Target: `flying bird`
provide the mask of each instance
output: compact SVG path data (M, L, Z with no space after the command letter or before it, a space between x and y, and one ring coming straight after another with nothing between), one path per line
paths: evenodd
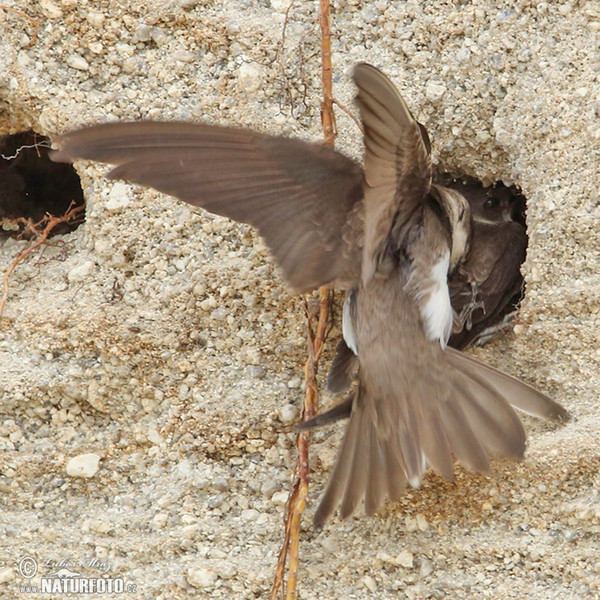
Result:
M509 318L516 310L521 299L524 284L520 268L526 257L527 237L523 221L524 200L522 196L500 182L486 187L476 180L469 178L456 179L448 176L436 177L436 186L450 188L460 193L468 201L471 214L468 251L456 268L448 274L448 284L452 309L456 313L452 333L448 341L449 346L461 350L472 344L482 343L497 331L505 327ZM328 388L332 393L346 392L358 374L358 357L345 341L351 337L350 327L356 294L351 290L347 295L344 305L343 320L343 337L338 344L328 376Z
M566 420L568 413L552 399L515 379L446 346L454 321L447 278L467 256L470 240L470 206L462 194L433 184L427 132L416 122L394 85L376 67L359 63L352 74L358 90L356 99L364 129L364 166L335 151L319 145L237 129L185 122L135 122L103 124L68 133L59 139L55 160L91 159L116 165L108 176L147 185L213 212L257 227L294 291L307 291L326 284L356 290L351 341L359 357L359 383L350 401L350 419L329 483L313 518L318 527L339 507L341 518L350 516L364 497L366 513L373 514L386 498L397 499L408 483L418 486L429 464L448 479L453 479L453 457L480 473L489 470L488 453L523 456L526 432L512 407L543 418Z

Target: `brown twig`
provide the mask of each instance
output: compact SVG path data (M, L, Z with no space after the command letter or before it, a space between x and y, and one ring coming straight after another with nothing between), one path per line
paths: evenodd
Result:
M34 18L21 11L9 6L0 4L0 9L6 10L18 15L28 20L34 28L34 33L29 43L30 48L37 40L39 29L39 19Z
M279 590L283 586L286 558L289 555L289 561L286 600L295 600L297 595L300 531L301 518L308 499L309 479L309 433L303 432L297 435L297 477L288 504L284 542L280 552L276 574L271 592L270 599L275 600ZM305 379L306 385L303 412L303 420L310 419L316 412L318 397L317 375L320 357L330 328L330 311L332 296L331 291L327 286L319 288L319 311L316 327L305 298L307 317L307 345L308 355L305 367ZM322 75L323 97L321 105L321 117L326 145L333 147L336 134L335 118L333 114L330 15L329 0L320 0L319 19L321 30Z
M3 290L0 300L0 317L1 319L7 301L9 288L8 283L10 277L16 266L34 251L47 241L48 237L52 231L58 224L73 221L85 207L84 205L73 206L72 203L64 216L58 217L48 214L43 219L34 224L31 219L20 218L14 219L3 219L0 224L21 225L25 225L23 233L28 232L34 234L36 237L35 241L20 252L10 264L6 272L4 273L2 286Z
M341 103L336 99L332 97L332 103L336 105L352 119L360 130L363 136L365 132L361 122L359 118L349 109L345 105Z

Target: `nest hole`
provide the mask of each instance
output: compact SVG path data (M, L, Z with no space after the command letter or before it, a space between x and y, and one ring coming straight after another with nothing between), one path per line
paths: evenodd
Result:
M33 237L32 225L40 232L48 222L48 216L61 218L75 208L84 206L85 202L79 177L72 165L52 162L48 156L51 144L50 139L33 131L25 131L10 135L0 136L0 228L0 237ZM76 212L76 217L57 223L51 229L48 237L73 231L85 220L84 209Z
M521 272L521 266L526 258L527 246L526 214L527 204L526 198L518 187L505 185L501 180L485 187L482 182L469 176L444 173L435 176L435 183L459 191L469 202L473 219L473 236L470 249L462 272L449 277L449 286L454 310L468 315L467 323L461 331L451 336L449 344L460 349L473 345L479 345L490 339L497 332L510 327L511 322L524 297L525 285ZM477 286L473 287L473 280L477 280Z

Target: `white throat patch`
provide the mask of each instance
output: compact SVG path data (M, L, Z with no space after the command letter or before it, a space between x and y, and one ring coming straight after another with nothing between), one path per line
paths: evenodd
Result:
M448 273L450 262L450 252L447 251L439 262L434 265L431 269L430 274L433 284L430 289L429 296L421 306L421 316L423 320L427 338L431 341L438 340L443 348L445 347L453 326L453 315L447 281Z

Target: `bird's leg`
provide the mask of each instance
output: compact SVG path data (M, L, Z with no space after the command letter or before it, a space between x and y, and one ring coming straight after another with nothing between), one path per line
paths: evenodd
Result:
M516 310L505 315L500 322L483 330L472 343L472 347L475 348L483 345L499 331L511 328L513 325L512 321L517 313Z
M475 310L482 309L484 316L486 313L485 306L483 300L477 300L478 291L476 282L471 282L471 299L469 303L464 306L459 315L458 318L463 327L468 331L470 331L472 327L472 315Z

